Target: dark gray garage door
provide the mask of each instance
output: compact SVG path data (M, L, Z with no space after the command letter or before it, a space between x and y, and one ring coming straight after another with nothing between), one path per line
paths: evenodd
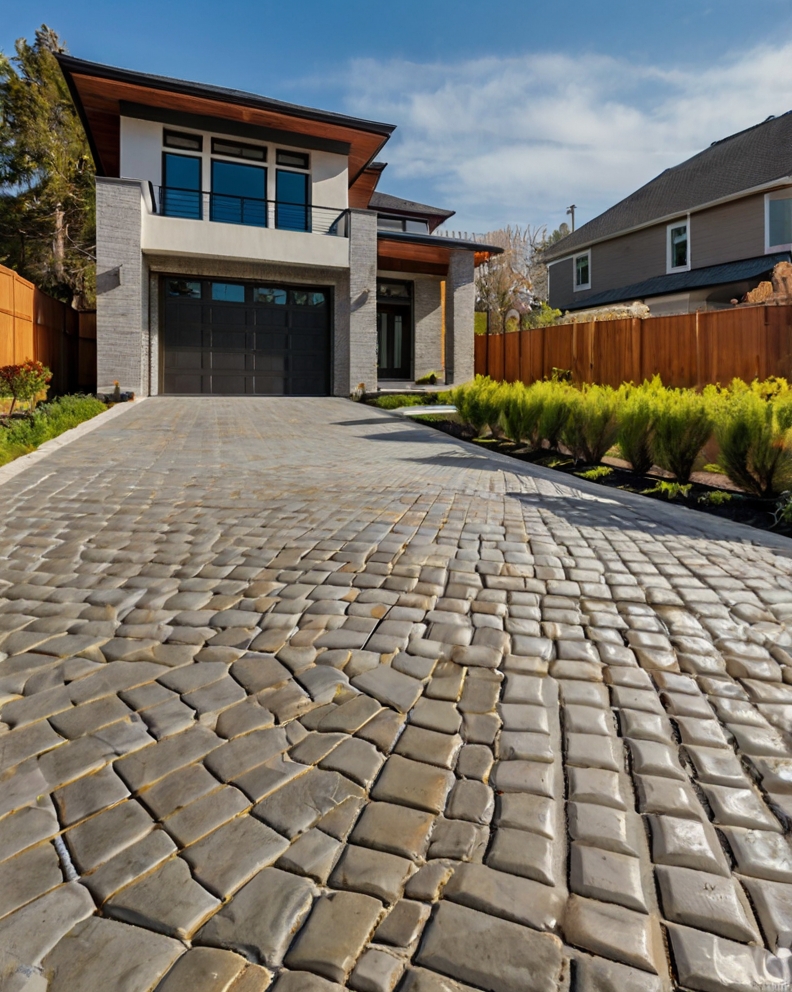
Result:
M170 394L277 395L327 395L330 390L330 294L326 289L285 287L270 285L165 277L164 281L163 322L163 391Z

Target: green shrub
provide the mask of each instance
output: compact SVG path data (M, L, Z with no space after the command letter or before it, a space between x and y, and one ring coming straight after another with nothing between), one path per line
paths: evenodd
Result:
M666 390L658 399L652 446L654 462L674 475L679 483L688 483L696 459L712 433L713 425L709 405L703 396L691 390Z
M461 420L472 428L480 436L487 427L496 428L500 419L506 384L496 382L488 377L476 376L473 382L462 385L451 391L451 401L456 407Z
M527 387L520 381L510 385L504 393L503 409L501 421L506 435L516 443L524 442L532 448L539 448L539 426L544 401L542 390L535 386Z
M416 380L417 385L435 385L443 373L434 371L430 371L430 372L421 377Z
M522 329L528 329L549 326L555 323L556 319L562 316L561 311L550 307L548 303L542 302L539 306L522 315L521 322Z
M720 506L728 503L737 498L737 494L722 490L715 490L704 494L698 498L698 502L705 505Z
M423 405L427 400L423 395L413 394L387 394L375 398L371 404L381 409L390 410L412 406Z
M577 461L581 459L592 464L599 462L616 440L618 429L618 411L620 404L620 398L617 391L608 386L585 386L580 390L566 389L567 415L561 434L561 439Z
M541 386L543 398L542 409L539 424L539 436L548 442L550 448L557 449L563 431L570 411L570 403L567 395L571 388L563 384L555 382L545 382L537 385Z
M648 389L639 388L631 391L621 407L617 432L617 440L622 456L638 474L648 474L653 464L652 442L656 415L656 394Z
M78 395L61 397L41 405L27 417L11 421L7 427L0 428L0 464L4 464L23 454L33 450L44 442L53 438L89 419L106 409L106 405L93 397Z
M790 403L782 399L776 401L763 399L759 391L746 389L723 397L715 410L716 435L720 448L720 461L728 477L740 487L760 497L767 498L777 496L792 486L792 452L788 443L789 422L792 409Z

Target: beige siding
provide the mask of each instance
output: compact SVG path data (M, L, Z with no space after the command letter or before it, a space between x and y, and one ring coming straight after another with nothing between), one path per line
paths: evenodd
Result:
M666 273L666 223L631 233L593 246L591 271L592 279L591 293L600 292L633 284Z
M692 268L699 268L740 259L760 256L765 252L764 215L764 194L757 194L700 212L692 215L690 238Z
M564 310L568 308L578 294L573 294L573 261L571 257L549 265L548 295L549 301L552 307Z

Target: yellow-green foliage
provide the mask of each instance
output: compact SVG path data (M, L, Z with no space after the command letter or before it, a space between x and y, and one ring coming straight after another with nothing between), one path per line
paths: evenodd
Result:
M718 463L735 484L757 495L771 497L792 487L792 389L784 378L747 383L737 378L726 386L710 385L701 391L665 388L658 376L641 384L624 384L618 389L597 385L575 386L565 381L545 380L528 385L500 383L479 375L474 381L454 389L448 399L456 405L461 420L479 433L501 427L511 440L537 448L544 445L556 451L561 444L576 459L596 464L617 440L624 457L638 473L646 474L654 463L672 473L681 486L688 482L694 465L714 432L721 449Z
M673 474L677 481L684 484L689 481L695 461L712 434L713 422L710 413L710 405L704 397L692 390L667 390L659 394L654 429L652 448L655 463Z
M584 385L580 390L566 389L567 417L561 435L561 439L575 459L591 463L599 462L616 440L618 429L618 412L621 405L621 394L610 386Z
M792 417L792 407L787 390L779 389L772 392L741 388L722 393L711 405L714 414L715 432L720 448L720 462L729 478L742 488L760 497L778 496L792 486L792 452L788 443Z
M533 448L538 448L540 444L539 427L543 406L543 392L538 383L527 387L520 381L508 385L504 393L504 400L501 421L505 434L513 441L517 443L523 442Z

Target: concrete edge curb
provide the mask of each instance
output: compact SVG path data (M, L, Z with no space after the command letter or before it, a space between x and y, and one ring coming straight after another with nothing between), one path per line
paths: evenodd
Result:
M148 397L142 397L134 401L118 404L56 437L46 442L30 453L23 455L0 467L0 485L4 484L22 473L58 450L112 420L137 407L142 402Z
M647 515L647 498L638 494L605 488L587 480L561 475L545 467L520 461L500 453L483 450L480 446L451 436L389 410L385 410L375 407L367 407L376 413L416 430L430 431L440 436L448 443L467 451L473 449L479 457L492 460L516 474L532 476L621 506L627 509L640 511L643 516ZM678 523L679 515L694 529L700 531L702 537L717 540L734 540L768 548L786 557L792 558L792 539L783 536L674 504L665 505L654 499L651 503L651 514L667 521Z

